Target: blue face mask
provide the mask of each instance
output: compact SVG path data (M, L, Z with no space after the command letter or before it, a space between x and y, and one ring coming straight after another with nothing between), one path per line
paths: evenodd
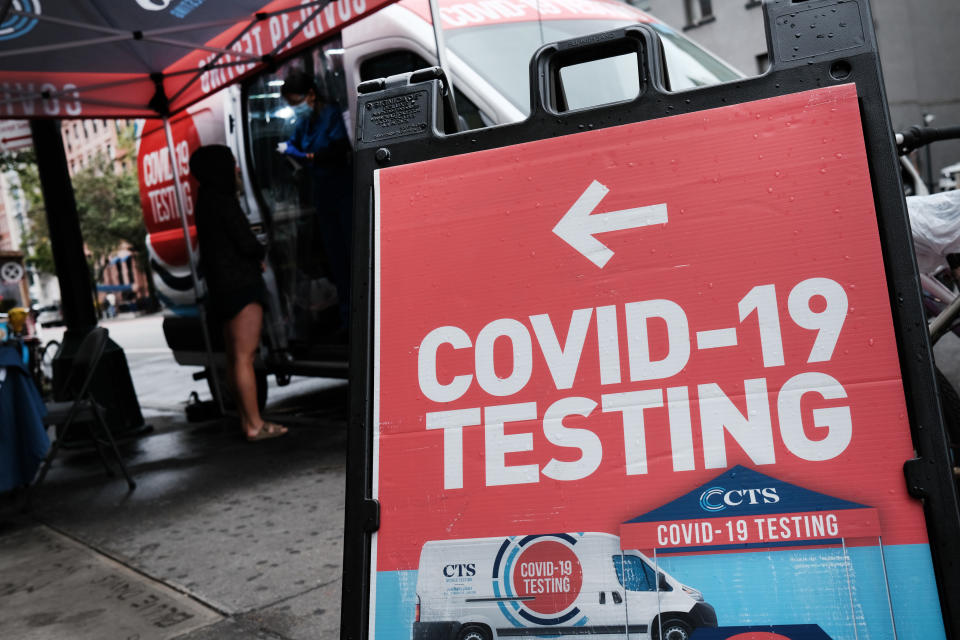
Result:
M304 101L299 104L292 107L294 118L298 119L298 120L304 117L312 111L311 107Z

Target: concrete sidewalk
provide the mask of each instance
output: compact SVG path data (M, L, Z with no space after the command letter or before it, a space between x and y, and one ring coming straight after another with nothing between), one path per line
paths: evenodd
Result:
M139 487L130 494L122 477L108 478L94 451L62 451L43 486L34 494L31 514L14 514L6 501L0 507L0 638L137 640L180 638L187 640L223 638L332 639L339 636L347 398L347 387L340 385L297 398L284 407L272 407L291 428L288 436L249 444L227 420L188 425L181 414L151 412L152 434L124 443L121 449Z

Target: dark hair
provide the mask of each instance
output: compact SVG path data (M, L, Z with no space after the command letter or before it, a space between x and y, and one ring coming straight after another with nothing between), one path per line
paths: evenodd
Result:
M236 162L230 148L224 145L205 145L194 151L189 160L190 171L200 184L201 189L208 189L230 193L235 190L235 172Z
M302 95L306 95L309 90L313 90L315 94L319 94L316 83L310 75L303 71L298 69L294 69L289 72L284 79L281 89L281 95L286 96L291 94Z

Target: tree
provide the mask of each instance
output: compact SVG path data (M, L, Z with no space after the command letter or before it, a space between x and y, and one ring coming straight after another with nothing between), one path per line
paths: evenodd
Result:
M99 153L90 164L72 177L72 181L81 231L86 249L91 255L91 274L98 281L109 254L125 243L136 256L139 264L148 269L149 262L146 244L146 231L143 221L139 193L138 179L135 165L124 171L118 172L112 159ZM0 156L0 169L11 168L17 171L28 206L27 216L29 223L24 235L22 248L29 263L40 273L55 273L49 230L33 149ZM121 152L132 153L135 146L134 129L128 126L119 136L118 145ZM151 297L153 294L153 284L147 271Z
M95 281L100 281L108 256L123 244L127 245L137 258L137 263L146 271L149 297L155 299L154 286L149 267L149 258L146 243L146 230L143 220L136 167L117 172L119 165L102 155L98 155L91 164L76 174L72 179L82 235L87 249L91 255L91 272Z
M99 154L90 165L73 176L73 184L81 229L86 247L93 257L95 264L99 264L122 243L126 243L137 256L141 264L145 264L146 248L146 231L143 223L136 170L115 172L113 161Z

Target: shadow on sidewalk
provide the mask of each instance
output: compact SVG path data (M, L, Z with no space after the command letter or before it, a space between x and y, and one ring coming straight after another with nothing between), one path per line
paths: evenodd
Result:
M233 418L189 425L181 414L152 417L153 433L118 444L138 487L129 493L121 476L107 478L95 450L61 451L45 482L32 497L33 510L28 518L0 518L0 541L12 531L39 522L131 568L186 593L220 613L257 618L257 627L286 638L333 638L338 634L345 464L349 392L345 384L284 400L269 407L270 417L290 426L290 433L280 438L253 443L246 442Z

